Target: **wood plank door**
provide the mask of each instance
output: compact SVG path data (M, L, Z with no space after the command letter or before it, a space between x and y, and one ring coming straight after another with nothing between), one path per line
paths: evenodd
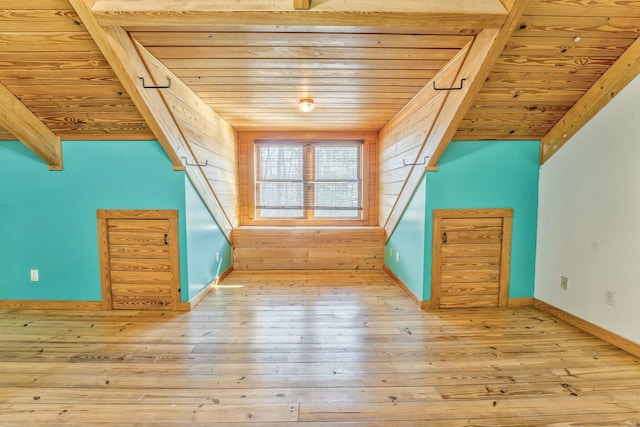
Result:
M431 308L463 308L508 306L508 298L511 237L513 209L467 209L463 210L433 210L433 243Z
M168 310L180 310L180 280L179 267L178 212L170 210L100 210L97 212L99 239L103 305L105 309Z

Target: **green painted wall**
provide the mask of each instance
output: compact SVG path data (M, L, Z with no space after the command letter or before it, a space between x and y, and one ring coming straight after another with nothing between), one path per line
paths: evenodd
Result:
M231 266L232 256L232 250L231 246L190 181L190 179L185 180L187 246L189 279L188 292L190 300L194 297L215 278ZM219 253L219 261L216 263L216 253Z
M514 208L510 285L509 298L534 297L535 258L537 225L539 162L539 141L475 141L473 142L454 142L450 144L440 161L438 172L427 172L427 200L425 246L425 278L424 299L430 299L431 275L432 209L492 208Z
M423 299L424 278L425 240L425 220L426 186L424 178L414 194L400 221L385 246L385 264L419 298Z
M491 208L514 208L510 285L510 298L533 297L534 288L538 195L539 157L539 141L475 141L471 142L452 142L441 159L438 172L427 172L423 182L388 242L386 249L385 263L422 300L430 300L433 209ZM400 252L400 262L389 256L389 246ZM419 254L422 258L417 260Z
M53 172L36 156L20 142L2 141L0 145L0 255L0 299L37 300L72 300L101 301L96 216L96 209L175 209L179 211L181 259L181 283L188 283L186 243L185 173L173 171L172 166L157 141L63 141L64 170ZM30 282L29 269L39 269L40 282ZM186 300L189 296L183 292L182 299Z

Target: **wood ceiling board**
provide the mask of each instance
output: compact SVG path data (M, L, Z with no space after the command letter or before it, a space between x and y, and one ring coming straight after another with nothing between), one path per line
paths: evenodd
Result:
M16 0L0 0L0 10L4 9L9 10L15 9L26 10L73 10L67 0L37 0L19 1L19 3ZM19 4L19 9L15 6Z
M274 123L270 122L264 122L249 120L245 123L239 123L238 126L243 131L260 131L264 129L275 129L285 131L319 131L323 132L332 131L374 131L385 125L385 121L374 122L364 120L360 121L356 119L346 119L343 121L338 121L326 123L316 122L312 124L305 123L304 119L298 120L292 120L291 117L288 121Z
M385 87L415 87L422 88L430 79L429 77L401 79L403 78L365 78L343 77L309 77L305 76L295 77L258 77L252 76L250 79L250 85L269 86L273 86L282 85L287 86L303 84L307 85L310 84L329 87L346 86L376 87L380 86ZM222 77L208 77L186 77L180 78L183 82L195 89L208 90L205 88L212 88L217 86L232 87L235 85L245 85L247 81L247 77L230 76Z
M536 15L549 16L547 15L567 17L571 18L576 17L629 17L640 18L640 4L635 0L535 0L530 3L525 12L526 16Z
M322 59L341 60L350 60L356 62L360 60L382 60L386 61L403 60L419 61L426 60L437 60L448 61L459 49L397 48L383 48L379 49L365 48L305 47L209 47L173 46L171 47L148 47L149 52L157 58L161 60L186 58L190 60L207 59L214 59L222 63L232 59L270 60L275 59L293 59L303 64L308 61L314 61Z
M373 100L387 98L400 98L411 99L423 86L345 86L339 85L335 86L287 85L213 85L196 86L197 92L203 97L223 99L228 98L267 98L271 99L275 96L283 98L297 98L310 96L317 100L330 97L367 97Z
M496 106L500 103L514 105L520 103L529 104L538 102L549 103L558 103L571 105L579 99L583 95L584 91L579 89L572 90L568 89L560 90L532 89L511 89L507 90L495 89L484 89L475 97L475 103L488 103Z
M22 103L15 96L6 86L0 84L0 125L21 141L48 164L50 170L62 170L62 151L59 137L52 132L49 128Z
M185 58L171 59L158 58L170 69L192 67L197 68L215 68L219 67L226 68L265 69L283 69L292 72L304 73L308 70L320 69L349 70L387 70L391 73L398 69L402 70L412 68L416 70L438 70L444 66L447 61L441 60L423 60L419 61L407 60L396 60L392 61L378 60L360 60L356 61L327 59L319 59L303 63L295 59L215 59L202 59L198 58L192 59Z
M15 0L14 3L14 10L0 9L0 27L3 32L16 32L23 31L27 28L31 29L34 28L34 23L37 23L37 29L41 32L80 32L86 30L73 10L57 10L53 9L39 10L27 10L23 6L33 1L29 0L27 1L22 1L18 8L15 8Z
M10 67L0 69L0 78L6 85L42 85L46 86L59 84L68 85L76 84L80 82L92 85L120 85L119 80L115 77L110 69L93 69L89 73L87 69L68 69L63 72L58 70L19 68Z
M534 88L561 89L568 88L578 88L585 89L589 87L598 79L599 75L593 72L558 72L538 73L532 77L530 72L492 72L487 78L483 87L489 89L514 88L512 89L525 88L529 89Z
M480 2L473 0L442 1L438 0L407 0L400 2L392 2L385 0L320 0L308 11L294 11L290 0L265 0L223 1L194 0L187 2L172 0L129 0L125 2L116 0L97 0L91 10L101 25L141 28L151 26L210 26L225 25L254 27L258 21L262 27L280 28L290 26L354 28L361 32L377 31L387 28L399 27L419 29L424 27L475 30L501 27L506 17L506 11L498 0L488 0Z
M78 134L95 139L128 139L143 132L149 138L150 132L133 103L124 92L122 86L74 11L67 1L30 1L0 9L0 80L47 126L58 135L66 139L78 139ZM90 112L81 105L93 105ZM118 105L117 110L108 106Z
M615 58L609 57L580 57L560 58L555 56L549 57L533 57L509 55L504 55L497 60L495 65L493 71L527 71L534 72L538 71L542 73L547 72L556 72L565 69L569 72L584 70L597 70L602 73L607 69L615 62Z
M235 46L256 47L260 46L283 47L294 47L388 48L414 48L418 46L433 49L445 48L458 49L466 45L473 38L468 35L396 34L310 33L298 33L252 32L248 33L228 32L197 31L180 32L148 31L146 32L132 32L132 37L148 48L160 46L217 46L222 47Z
M578 36L582 38L594 37L599 38L605 37L610 38L637 38L640 34L640 24L637 17L613 17L605 15L601 16L573 16L568 19L566 17L549 15L537 16L531 15L522 17L519 25L514 34L518 36L541 37L555 38L556 37L567 37L574 38Z
M640 73L640 37L600 78L566 114L541 140L541 163L545 162L558 150L602 108L612 99L631 81Z
M0 51L0 73L9 68L52 70L81 69L93 69L98 68L109 69L108 64L102 55L98 52L61 52L57 55L50 52L4 52Z
M95 44L88 33L76 32L8 32L0 31L0 50L4 52L47 52L50 54L57 52L76 52L74 53L95 50Z
M554 38L538 37L514 36L507 43L502 55L511 55L537 57L544 56L575 57L593 56L598 57L619 57L635 40L635 38L581 38L579 42L570 37L552 37Z
M166 33L143 32L138 34L144 39L151 54L172 70L231 124L238 130L298 129L302 122L315 129L325 129L338 122L350 123L359 129L374 130L392 116L427 83L429 78L455 54L462 43L469 40L469 36L448 36L389 34L345 34L235 33L203 32L177 33L177 41L172 42ZM336 113L344 103L343 98L358 102L365 108L394 99L393 108L372 112L354 108L357 104L352 102L348 114L355 116L345 120L341 113ZM299 116L297 101L304 97L314 97L317 107L312 114ZM233 76L233 81L206 79L207 83L185 76L201 77L205 75ZM397 75L404 76L408 73L414 76L415 84L388 77ZM369 75L378 76L379 80L375 86L360 78ZM279 76L287 81L276 83L263 76ZM283 119L276 110L289 111ZM198 72L194 74L193 67L197 67ZM302 121L291 124L293 119Z
M211 78L222 78L226 77L239 78L251 77L256 79L277 78L306 78L310 79L321 78L384 79L390 78L407 79L423 79L427 81L440 69L431 69L427 70L417 69L396 69L392 71L381 69L341 69L338 75L334 69L326 68L308 68L297 70L295 75L288 69L281 69L273 68L269 69L235 68L174 68L171 69L180 79L186 82L187 79L191 79L194 84L200 78L204 79Z

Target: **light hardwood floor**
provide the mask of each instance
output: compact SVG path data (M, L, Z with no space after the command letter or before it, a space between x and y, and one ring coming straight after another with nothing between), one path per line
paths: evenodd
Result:
M235 272L190 313L0 310L0 426L278 426L426 426L637 425L640 421L640 360L533 308L420 311L383 272Z

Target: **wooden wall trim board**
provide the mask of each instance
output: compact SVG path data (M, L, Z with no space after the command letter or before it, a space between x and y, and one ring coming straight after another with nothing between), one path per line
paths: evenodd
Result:
M182 311L189 311L196 307L211 291L215 290L220 282L230 274L233 270L233 266L231 266L214 279L205 287L193 298L189 301L185 302L181 302L180 309Z
M50 170L63 170L61 143L59 137L55 134L12 93L4 84L0 83L0 126L7 130L48 164Z
M100 301L68 301L46 300L0 300L0 308L5 309L21 309L54 310L90 310L94 311L99 310L103 310L103 303Z
M405 293L419 308L423 310L430 309L430 300L422 300L401 280L391 269L384 265L383 269L390 277L395 284L402 289Z
M590 88L573 106L547 133L541 140L541 165L545 162L556 152L628 84L640 73L640 38L638 38Z
M534 305L534 298L532 297L523 297L521 298L509 298L508 302L508 306L511 307L530 307Z
M535 307L554 316L559 319L588 333L625 351L636 357L640 357L640 344L636 343L618 335L592 323L536 298L532 301Z

